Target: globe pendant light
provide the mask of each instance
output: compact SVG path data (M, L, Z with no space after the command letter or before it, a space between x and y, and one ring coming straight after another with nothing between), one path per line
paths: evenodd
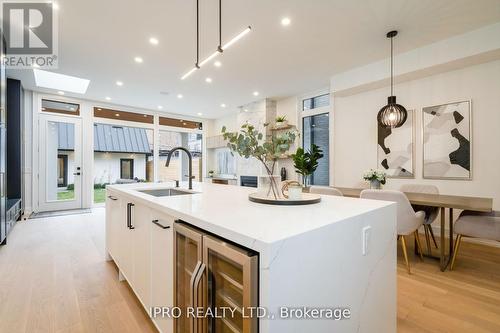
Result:
M401 126L406 122L407 116L407 110L403 106L396 103L396 96L393 95L393 38L397 35L398 31L389 31L386 36L391 39L391 96L388 97L388 104L381 108L378 114L377 119L379 124L384 127L393 128L397 128Z

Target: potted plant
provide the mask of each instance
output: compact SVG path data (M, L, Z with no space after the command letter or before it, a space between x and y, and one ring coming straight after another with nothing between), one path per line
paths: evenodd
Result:
M275 119L275 128L282 128L287 126L288 125L288 121L286 120L286 116L277 116Z
M307 151L300 147L297 149L296 153L291 155L294 165L296 172L302 176L303 185L307 188L310 186L310 177L318 167L318 161L324 156L321 149L317 145L313 144L310 150Z
M386 183L386 173L382 171L370 169L370 170L365 173L363 177L364 180L369 182L370 184L370 188L373 189L381 189L381 185L385 185Z
M269 138L265 139L265 135L257 130L253 125L246 123L241 126L240 132L228 132L224 125L222 129L223 138L228 141L227 146L230 148L232 155L234 151L244 158L254 157L261 162L265 169L269 179L269 187L268 194L272 193L275 199L279 198L281 192L278 187L274 174L274 170L277 159L283 155L295 140L298 134L296 131L290 131L284 134L279 135L273 135ZM264 124L265 128L269 124Z
M208 172L208 176L211 178L213 178L214 174L214 170L209 170Z

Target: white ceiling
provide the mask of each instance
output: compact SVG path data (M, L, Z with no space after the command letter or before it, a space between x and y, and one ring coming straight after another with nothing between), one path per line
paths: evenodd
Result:
M264 97L279 98L303 93L327 86L331 75L388 57L389 47L385 33L393 28L401 31L395 42L395 53L407 51L423 45L500 21L500 0L244 0L223 0L223 43L251 24L253 31L218 58L223 64L220 69L209 64L184 81L179 78L194 65L195 57L195 0L84 0L59 0L59 68L55 72L91 79L86 95L69 95L108 103L104 97L112 97L112 103L155 110L162 104L164 112L195 116L200 112L207 118L216 118L234 111L236 107ZM213 52L217 45L217 0L200 0L201 16L201 59ZM25 88L36 90L32 70L9 71L9 76L22 79ZM286 16L293 20L289 27L281 26L280 19ZM153 46L147 41L152 35L160 40L159 46ZM145 62L139 65L133 61L135 56L141 56ZM115 84L117 79L125 83L121 88ZM206 84L205 77L211 77L214 83ZM260 96L254 97L252 91L260 91ZM228 108L221 108L220 103L225 103ZM184 98L178 99L176 94L182 94ZM165 90L169 95L159 94Z

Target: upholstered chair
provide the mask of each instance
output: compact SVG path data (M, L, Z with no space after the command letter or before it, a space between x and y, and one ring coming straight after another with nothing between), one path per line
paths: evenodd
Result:
M423 260L423 255L420 240L418 236L418 229L424 223L425 213L422 211L415 212L405 194L399 191L389 190L362 190L360 198L397 202L397 231L398 237L401 242L404 257L409 275L411 272L408 257L406 243L406 237L413 233L418 248L421 260Z
M326 195L339 196L343 196L342 192L336 188L324 186L311 186L310 189L309 193L319 194Z
M455 232L457 235L454 251L451 263L450 270L454 269L456 259L461 243L463 237L479 238L483 239L492 240L500 242L500 211L494 211L490 213L483 213L467 211L463 211L455 223L454 228Z
M433 243L436 248L438 247L433 231L431 224L437 219L439 212L439 207L422 206L418 205L412 205L415 211L425 211L424 227L425 237L426 239L427 253L431 255L431 242L430 238L432 238ZM406 184L401 186L400 190L403 192L419 193L434 194L439 194L439 189L435 185L419 184Z

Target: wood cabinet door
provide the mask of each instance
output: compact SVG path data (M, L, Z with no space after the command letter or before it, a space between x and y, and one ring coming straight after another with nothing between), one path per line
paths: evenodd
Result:
M169 216L159 215L153 212L153 218L151 226L151 307L173 308L174 300L173 292L174 288L174 277L173 272L174 268L173 261L173 252L174 248L173 241L173 230L174 218ZM158 328L163 333L169 333L173 332L173 320L159 315L152 318Z
M130 284L146 309L149 310L151 303L151 222L152 220L150 208L144 205L138 204L134 206L131 223L131 227L133 249L133 275L129 281Z
M106 198L105 208L106 208L106 250L116 263L119 259L119 238L120 229L122 221L120 214L122 210L121 205L121 201L118 197L111 194L108 194Z

